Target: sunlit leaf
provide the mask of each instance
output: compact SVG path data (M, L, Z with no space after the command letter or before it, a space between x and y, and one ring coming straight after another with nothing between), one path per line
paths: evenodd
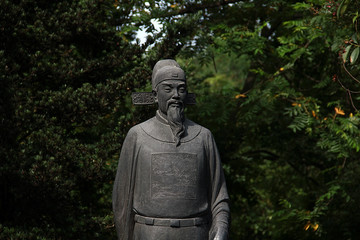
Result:
M319 227L319 224L314 224L313 226L312 224L313 231L317 231Z
M335 107L334 110L335 108L335 113L339 115L345 115L344 111L339 108Z
M247 96L244 94L238 94L234 97L237 99L240 98L244 98Z
M359 55L359 47L355 48L350 57L350 63L354 64L356 61Z
M345 63L347 59L349 53L352 46L350 45L346 47L345 50L342 55L343 61Z

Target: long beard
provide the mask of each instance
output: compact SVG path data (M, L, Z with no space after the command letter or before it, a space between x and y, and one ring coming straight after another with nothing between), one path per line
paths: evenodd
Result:
M183 106L179 107L177 105L177 107L169 105L167 109L167 119L168 121L174 137L176 147L180 145L180 140L184 132L184 128L183 124L184 118L184 110Z

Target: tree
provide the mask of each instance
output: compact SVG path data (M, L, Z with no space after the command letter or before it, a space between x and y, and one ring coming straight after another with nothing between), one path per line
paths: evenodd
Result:
M0 209L0 238L26 239L105 239L114 237L111 208L111 189L118 156L123 138L130 127L153 114L153 108L132 108L129 99L129 92L149 87L151 68L159 58L176 58L186 70L190 89L196 93L198 104L187 109L187 116L210 129L214 134L222 156L232 203L232 239L354 239L358 236L359 194L357 187L359 168L359 79L359 28L358 2L349 0L267 1L130 1L85 1L73 2L64 0L55 2L37 1L2 1L0 7L1 77L0 98L1 126ZM135 32L141 28L147 30L149 35L145 44L141 45L135 40ZM163 25L162 30L156 34L152 23L155 19Z
M115 234L112 224L111 203L111 189L122 140L132 124L131 113L126 97L133 89L144 83L151 73L142 58L144 50L133 41L134 31L126 30L134 4L115 5L111 2L103 1L1 1L1 40L1 98L1 147L0 190L1 194L0 239L100 239L109 238Z
M177 44L182 46L178 58L187 68L190 83L198 94L198 107L188 110L188 114L196 121L210 128L214 133L223 156L233 203L232 212L233 219L232 232L234 239L321 239L356 238L358 222L351 216L358 215L356 183L357 178L359 142L359 115L357 107L359 78L358 55L358 15L355 10L357 5L356 1L275 1L199 1L195 3L186 1L164 1L162 14L156 15L164 24L163 33L174 32L182 28L176 24L192 20L192 32L186 40L184 34ZM236 74L235 67L241 74ZM167 25L168 21L175 24Z

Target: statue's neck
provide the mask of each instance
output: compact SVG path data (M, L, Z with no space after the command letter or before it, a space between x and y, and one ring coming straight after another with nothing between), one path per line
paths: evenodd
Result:
M158 119L161 123L169 125L169 123L167 119L167 116L159 110L156 111L156 115L157 121Z

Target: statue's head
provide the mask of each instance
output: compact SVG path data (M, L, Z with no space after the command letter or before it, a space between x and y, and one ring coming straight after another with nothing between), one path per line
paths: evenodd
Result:
M184 114L185 102L187 95L187 89L185 73L180 67L176 61L168 59L166 60L160 60L154 67L152 77L152 84L153 96L155 101L158 105L159 111L163 118L167 120L171 128L173 133L176 146L180 145L180 140L184 131L183 123L184 121Z
M179 108L180 112L182 112L185 106L184 104L187 96L187 89L185 72L183 71L175 60L169 59L158 61L153 70L152 79L152 88L155 102L158 103L159 110L165 115L167 115L169 108Z

